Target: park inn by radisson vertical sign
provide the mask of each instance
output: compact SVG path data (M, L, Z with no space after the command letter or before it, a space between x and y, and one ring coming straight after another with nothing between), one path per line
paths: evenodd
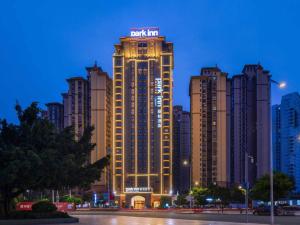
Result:
M155 27L151 27L147 28L131 28L130 33L130 37L138 38L149 37L155 37L159 36L159 28Z

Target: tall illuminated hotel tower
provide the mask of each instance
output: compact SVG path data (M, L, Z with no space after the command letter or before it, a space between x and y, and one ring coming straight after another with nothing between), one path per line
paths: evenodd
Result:
M114 113L113 122L113 190L117 200L121 206L126 207L140 208L147 207L158 207L160 198L163 195L172 196L172 98L173 76L173 44L165 40L165 37L160 36L157 28L140 28L138 29L132 29L129 36L120 38L120 43L115 45L115 50L113 56L113 73L114 77L113 86L113 109Z

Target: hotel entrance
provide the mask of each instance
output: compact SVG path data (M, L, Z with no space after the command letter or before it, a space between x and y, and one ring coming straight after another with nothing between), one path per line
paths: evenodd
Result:
M144 209L145 207L145 198L141 196L135 196L131 198L131 207L135 209Z

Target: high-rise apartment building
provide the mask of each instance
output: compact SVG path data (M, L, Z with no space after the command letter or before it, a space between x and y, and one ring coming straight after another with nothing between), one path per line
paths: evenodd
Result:
M273 106L273 137L277 138L273 142L273 149L275 162L274 166L277 170L286 174L294 178L296 188L295 192L300 193L300 140L300 125L299 121L300 115L300 97L299 93L295 92L283 96L280 105Z
M63 104L56 102L51 102L46 104L47 108L47 119L52 123L53 123L58 132L62 131L64 127L64 108Z
M92 150L90 159L91 163L94 163L107 155L111 154L112 148L112 79L108 75L108 74L95 64L93 67L86 67L87 72L89 88L89 107L90 125L94 127L91 142L95 144L95 148ZM96 182L92 185L93 192L110 192L111 181L110 178L109 168L105 168L100 180Z
M120 43L115 45L115 51L113 55L113 72L114 76L113 87L113 172L113 191L121 206L130 206L135 208L152 207L158 207L160 203L160 197L164 195L168 196L172 195L172 100L173 78L173 44L166 41L165 37L160 36L157 28L132 29L129 36L120 38Z
M84 131L87 126L93 126L94 128L91 139L91 142L95 144L95 148L91 152L90 163L94 163L107 155L111 154L112 148L112 80L95 62L94 66L86 68L87 72L87 79L80 77L72 77L67 80L69 87L68 92L62 94L63 100L62 113L63 121L63 127L72 126L74 127L75 137L77 139L81 137ZM92 191L95 193L109 193L112 185L111 177L109 168L105 168L102 175L99 174L99 180L92 184Z
M190 113L183 110L182 106L177 105L173 107L173 187L174 193L184 193L189 192L190 188L190 171L191 167L190 146Z
M200 76L192 76L190 82L190 98L191 128L191 150L192 172L192 185L206 187L212 184L216 184L220 186L227 186L229 181L229 158L230 152L229 143L230 136L228 132L229 120L227 110L228 112L228 96L230 92L227 87L228 86L227 73L222 72L218 67L209 67L207 68L202 68Z
M247 182L252 186L256 179L269 172L270 166L270 93L270 75L269 71L264 70L262 66L258 64L253 64L251 65L245 65L242 74L233 76L231 84L231 95L232 102L231 115L232 119L231 128L231 162L232 160L231 167L232 174L231 181L236 184L243 184ZM247 154L248 174L248 181L245 180L245 157Z
M272 106L272 136L273 164L273 169L276 171L281 171L281 127L281 119L280 112L281 112L279 103L277 104Z
M62 93L63 98L64 110L64 127L70 126L74 126L75 138L78 139L83 134L84 130L89 124L89 96L88 81L82 77L74 77L67 79L67 81L69 86L68 93Z

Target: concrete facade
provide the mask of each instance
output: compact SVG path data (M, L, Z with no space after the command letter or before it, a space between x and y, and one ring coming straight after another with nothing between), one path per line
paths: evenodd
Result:
M217 184L221 186L227 186L229 179L229 168L228 164L229 150L227 145L229 136L227 132L228 122L227 108L228 106L227 102L228 98L227 87L227 73L222 72L218 67L210 67L206 68L202 68L201 71L200 76L192 76L190 83L190 97L191 101L190 105L191 119L191 150L192 172L192 185L206 187L212 184Z
M95 64L93 67L86 67L89 85L90 117L90 125L94 127L94 130L92 136L92 143L95 143L95 148L92 150L91 155L90 162L93 163L110 154L112 150L112 80L106 72L102 71L102 69ZM110 171L106 168L101 176L101 179L93 184L94 191L99 192L110 192L111 185Z
M270 112L270 75L269 71L264 70L262 66L258 64L254 64L252 65L245 65L242 74L233 76L231 84L231 91L232 101L231 116L232 120L231 135L231 161L235 163L231 164L232 175L231 179L232 183L239 184L245 184L245 151L248 151L248 174L250 186L254 184L255 180L269 172L270 168Z
M177 105L173 107L173 186L174 194L179 193L185 193L189 191L190 187L190 170L191 166L190 145L190 113L183 110L182 106Z
M64 108L63 104L56 102L51 102L46 104L47 108L47 117L50 122L53 123L58 132L62 131L62 130L64 127Z

